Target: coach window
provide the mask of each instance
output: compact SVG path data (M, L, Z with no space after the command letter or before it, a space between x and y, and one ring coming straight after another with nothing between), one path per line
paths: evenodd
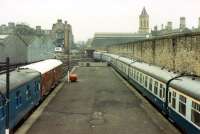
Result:
M164 99L166 95L166 91L164 85L163 87L163 97Z
M31 92L30 87L31 86L27 85L26 94L27 100L31 99Z
M179 95L179 112L183 115L185 116L186 114L186 97L182 96L183 95Z
M142 83L144 86L144 81L145 77L143 73L142 78Z
M126 66L124 64L124 71L126 74Z
M191 117L192 122L196 124L196 125L200 127L200 104L196 103L197 102L192 102L192 106Z
M0 97L0 118L3 118L5 115L4 106L3 102L3 98Z
M148 76L145 76L145 86L147 89L148 81Z
M163 86L164 85L160 84L159 97L162 98Z
M169 92L169 102L171 105L171 92Z
M149 83L149 90L152 91L152 84L153 82L152 78L150 78Z
M134 78L136 81L136 70L134 70Z
M35 94L37 95L39 88L38 83L39 82L35 81L35 86L34 84L35 88Z
M142 85L142 77L143 77L141 72L140 75L140 82Z
M131 73L132 79L133 77L134 73L133 75L134 70L135 69L131 68L132 72Z
M22 103L22 99L20 91L17 91L16 94L16 107L19 107Z
M176 108L176 92L173 91L172 96L172 106L175 110Z
M136 79L138 82L139 80L139 72L137 70Z
M157 96L158 92L158 82L156 80L154 83L154 92Z

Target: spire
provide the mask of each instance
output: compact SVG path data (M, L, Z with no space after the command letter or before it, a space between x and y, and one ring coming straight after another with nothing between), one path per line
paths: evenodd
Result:
M148 33L149 31L149 16L146 11L145 7L144 7L139 17L139 32L142 33Z
M140 16L148 16L147 12L146 11L145 7L144 7Z

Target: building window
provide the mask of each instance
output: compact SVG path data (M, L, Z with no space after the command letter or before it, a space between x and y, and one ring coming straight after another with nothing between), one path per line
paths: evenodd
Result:
M149 90L152 91L152 84L153 82L152 78L150 78L149 83Z
M172 96L172 106L175 110L176 106L176 92L173 91Z
M183 115L185 116L186 114L186 97L182 96L183 95L179 95L179 112Z
M192 102L192 106L191 117L192 122L196 124L196 125L200 127L200 104L196 103L197 102Z

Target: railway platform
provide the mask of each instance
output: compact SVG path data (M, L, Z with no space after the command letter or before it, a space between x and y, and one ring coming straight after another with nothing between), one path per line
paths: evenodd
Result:
M62 82L30 117L15 133L20 134L26 133L29 134L179 134L180 132L167 120L145 99L132 87L124 80L110 67L99 67L92 66L88 67L77 67L75 71L78 76L78 82L68 84L66 81Z

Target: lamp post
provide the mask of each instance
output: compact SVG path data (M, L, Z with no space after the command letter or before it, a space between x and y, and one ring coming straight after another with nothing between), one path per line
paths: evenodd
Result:
M66 49L67 59L67 78L69 84L70 81L70 77L69 79L70 75L70 34L69 36L70 32L70 25L66 23L65 22L64 35L64 42L65 44L64 45L67 50Z
M9 57L7 57L6 60L6 69L7 67L6 74L6 98L8 101L5 103L7 104L6 107L6 127L5 134L9 134L9 94L10 84L10 79L9 68L10 64L9 66L10 62Z
M70 46L69 42L70 44L69 39L69 29L67 29L67 38L68 46L67 44L68 49L67 47L68 60L68 84L70 81L70 77L69 79L70 75Z

